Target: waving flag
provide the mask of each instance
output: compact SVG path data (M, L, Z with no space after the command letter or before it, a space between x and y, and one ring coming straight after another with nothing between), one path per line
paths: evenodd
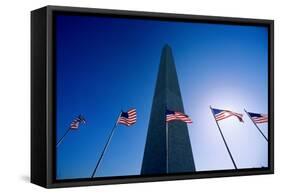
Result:
M135 108L131 109L126 112L124 112L122 111L118 119L118 122L116 123L121 124L128 126L130 126L136 123L137 117L137 113Z
M57 149L61 143L69 132L69 131L76 130L78 129L80 124L83 123L87 122L86 121L85 118L81 115L80 115L75 118L73 120L70 124L69 128L65 131L64 135L60 138L56 145Z
M191 118L187 115L183 113L179 112L173 111L166 109L166 122L168 122L176 120L182 121L188 123L192 123L192 122Z
M237 117L240 122L244 122L242 116L243 118L243 114L238 113L231 111L227 110L223 110L219 109L211 108L215 117L216 121L219 121L230 117L233 116Z
M268 116L267 114L263 114L255 113L248 112L249 115L256 124L264 123L268 122Z
M81 123L85 123L86 122L85 118L81 115L80 115L74 119L70 124L70 129L74 130L79 128L79 126Z

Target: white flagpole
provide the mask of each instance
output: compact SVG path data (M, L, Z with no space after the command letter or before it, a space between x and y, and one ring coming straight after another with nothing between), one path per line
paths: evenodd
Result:
M267 142L268 140L261 130L258 126L254 121L252 118L246 110L245 108L244 110L253 123L261 134Z
M168 123L166 120L166 171L167 175L169 172L168 168L169 162L168 164L169 156L169 148L168 150L169 146L168 142L169 140L169 139L168 135L169 137L168 129L169 131L168 127Z
M72 128L69 127L65 132L64 134L57 143L56 146L57 149L61 143L64 139L70 130Z
M213 113L213 109L210 105L210 108L216 123L219 130L221 136L228 152L232 162L235 168L236 170L237 168L237 167L232 155L226 141L219 125L216 119L214 112Z
M102 152L100 157L94 170L91 176L91 178L95 178L94 177L99 166L101 161L102 161L104 155L110 143L116 127L118 123L118 121L121 115L122 111L119 114L117 119L112 129L109 137Z

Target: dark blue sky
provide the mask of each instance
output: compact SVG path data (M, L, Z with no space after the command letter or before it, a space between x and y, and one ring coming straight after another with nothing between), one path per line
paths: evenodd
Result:
M56 17L57 87L57 137L60 138L68 127L73 118L79 114L83 114L88 121L76 131L71 131L57 150L57 178L61 179L90 177L113 125L120 111L133 107L137 109L138 115L138 123L131 127L118 126L116 130L109 148L97 172L96 176L111 176L138 175L140 171L152 101L162 46L167 43L172 47L185 109L186 113L193 119L194 123L189 126L189 130L196 168L196 170L208 170L229 169L233 168L230 160L210 111L209 105L222 109L229 109L243 114L243 108L253 112L267 113L268 89L267 65L268 33L265 27L177 22L169 22L148 20L107 18L88 16L66 16L60 15ZM247 168L267 166L267 144L251 122L244 113L245 123L241 124L234 117L220 122L238 168ZM260 126L267 136L267 124Z

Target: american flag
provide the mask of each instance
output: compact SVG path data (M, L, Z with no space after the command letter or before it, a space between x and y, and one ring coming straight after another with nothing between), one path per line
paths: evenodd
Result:
M244 122L242 116L243 118L243 114L238 113L228 110L223 110L212 108L211 108L215 117L216 121L219 121L227 118L233 116L237 117L240 122Z
M79 126L81 123L85 123L86 122L85 118L81 115L77 116L70 124L70 129L74 130L79 128Z
M255 113L248 112L249 115L255 123L260 124L260 123L264 123L268 122L268 116L267 114L263 114Z
M166 109L166 122L168 122L176 120L182 121L188 123L192 123L192 122L191 118L187 115L183 113L179 112L173 111Z
M135 108L133 108L131 109L126 112L124 112L122 111L118 119L118 122L116 123L121 124L128 126L130 126L136 123L137 117L137 113Z

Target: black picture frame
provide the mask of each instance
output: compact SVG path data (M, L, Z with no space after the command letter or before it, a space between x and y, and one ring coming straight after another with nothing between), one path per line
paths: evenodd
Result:
M130 11L102 9L53 6L47 6L31 12L31 182L38 185L48 188L111 184L143 182L176 180L206 178L266 174L274 174L274 20L268 20L222 17L191 15ZM269 143L268 150L268 168L239 169L237 170L222 170L191 173L185 173L169 175L137 176L108 177L104 178L60 180L56 180L55 175L56 164L55 163L55 153L56 149L55 144L56 135L55 130L55 109L56 105L55 98L55 89L56 85L55 74L55 37L54 18L55 14L60 12L73 15L98 15L114 17L149 19L171 21L179 21L198 22L222 24L252 25L257 26L264 26L268 28L268 70L269 84L268 89L269 103L268 101L269 127L268 137Z

